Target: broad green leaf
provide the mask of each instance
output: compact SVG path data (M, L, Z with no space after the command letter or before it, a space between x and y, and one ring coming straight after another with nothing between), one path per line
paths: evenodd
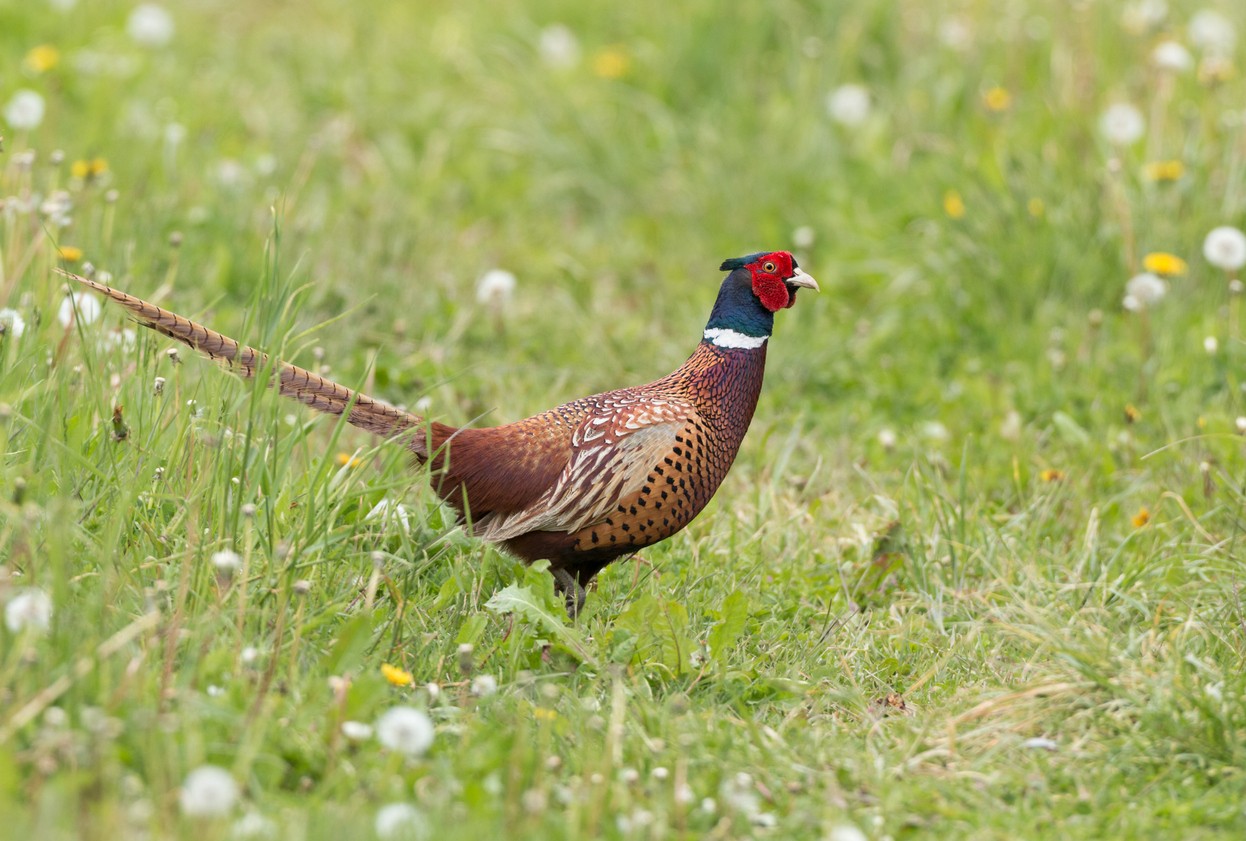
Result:
M712 658L721 665L725 665L728 653L745 629L749 612L747 595L736 589L723 602L720 621L710 631L707 639Z
M581 638L558 616L537 595L529 586L512 584L493 595L485 605L488 610L504 614L513 613L554 636L583 661L595 665L595 659L589 651Z
M323 666L328 674L340 674L354 669L362 662L363 656L371 640L373 613L365 611L360 613L344 624L333 646L324 659Z

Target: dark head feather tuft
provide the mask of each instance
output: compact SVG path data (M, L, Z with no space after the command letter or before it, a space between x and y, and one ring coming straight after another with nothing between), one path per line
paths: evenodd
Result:
M724 260L720 266L720 271L725 271L729 272L742 268L764 256L765 252L760 252L742 257Z

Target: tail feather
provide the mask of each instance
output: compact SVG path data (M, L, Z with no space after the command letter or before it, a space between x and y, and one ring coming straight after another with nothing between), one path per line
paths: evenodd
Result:
M288 363L277 361L276 366L279 393L326 413L337 415L347 414L348 423L384 437L392 437L423 425L423 419ZM193 321L131 295L90 279L62 271L64 275L98 292L129 310L141 324L188 345L212 358L226 361L234 372L247 379L254 378L270 361L267 355ZM425 459L429 451L424 435L410 435L409 447Z

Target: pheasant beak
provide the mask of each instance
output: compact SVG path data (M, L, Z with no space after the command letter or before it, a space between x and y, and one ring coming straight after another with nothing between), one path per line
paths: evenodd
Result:
M795 267L793 277L787 278L785 282L794 286L804 288L809 288L816 292L821 290L816 280L798 267Z

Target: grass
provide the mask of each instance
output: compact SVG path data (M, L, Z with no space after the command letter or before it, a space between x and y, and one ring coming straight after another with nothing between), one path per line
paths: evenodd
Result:
M1200 252L1210 228L1246 222L1242 73L1215 84L1190 71L1166 80L1147 60L1162 31L1182 40L1196 4L1173 0L1166 23L1143 33L1123 27L1118 3L867 2L746 4L640 2L601 8L568 2L176 6L171 44L142 48L125 35L130 6L105 0L64 11L34 3L4 13L0 104L29 87L48 103L39 128L3 131L0 300L27 324L0 337L0 602L36 586L54 605L48 630L0 628L0 817L14 838L233 838L264 819L274 838L369 837L382 805L413 803L432 838L805 838L1048 837L1239 837L1246 826L1246 687L1242 569L1244 459L1240 300ZM603 573L580 621L567 622L548 578L456 532L401 452L228 376L144 330L129 342L119 308L65 330L56 246L72 246L117 285L368 392L453 423L510 421L580 395L656 378L691 352L715 294L718 261L760 248L790 248L799 226L815 233L797 254L825 291L780 314L758 415L730 477L709 509L683 534ZM341 735L343 721L371 723L398 704L426 710L437 726L432 749L415 760ZM1121 308L1125 282L1151 251L1175 252L1190 264L1160 303L1142 315ZM184 816L178 790L202 764L224 767L242 790L228 816ZM1140 106L1148 127L1139 143L1115 149L1099 134L1099 115L1118 100ZM867 85L874 108L864 125L846 128L827 117L825 95L845 81ZM562 70L542 60L537 44L553 22L574 31L582 54ZM475 279L496 266L518 275L514 299L501 308L476 302ZM37 206L59 188L72 198L72 224L60 229ZM56 46L60 60L40 73L21 58L41 43ZM1176 182L1148 181L1145 163L1181 160ZM71 162L99 157L108 172L83 182ZM242 558L234 575L219 573L210 557L228 549ZM410 671L416 687L389 684L382 663ZM1240 33L1246 18L1221 3Z

